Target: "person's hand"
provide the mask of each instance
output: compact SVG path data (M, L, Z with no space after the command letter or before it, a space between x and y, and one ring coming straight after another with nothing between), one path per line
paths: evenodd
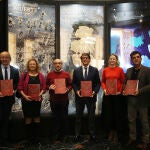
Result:
M126 96L126 93L124 89L122 92L122 95Z
M133 94L131 95L136 96L140 93L139 92L137 89L134 93L133 91ZM125 96L127 96L126 92L123 90L122 94Z
M105 95L109 95L108 94L106 90L105 88L104 90L103 90Z
M4 97L2 93L0 91L0 97Z
M120 95L121 93L122 92L117 92L116 95Z
M140 91L136 90L133 95L136 96L140 93L138 92Z
M25 100L29 101L33 101L32 100L31 96L26 95L24 94L23 96Z
M52 83L49 87L49 90L55 90L56 86L53 84Z
M95 91L93 91L91 97L94 97L95 93Z
M80 97L82 97L81 94L80 90L79 90L75 92L77 93L76 94Z
M68 87L67 89L66 87L66 92L64 93L68 93L69 91Z

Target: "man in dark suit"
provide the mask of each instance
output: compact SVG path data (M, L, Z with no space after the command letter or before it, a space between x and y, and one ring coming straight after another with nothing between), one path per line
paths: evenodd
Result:
M150 76L149 78L150 72L150 68L143 66L141 63L142 60L140 52L136 51L133 51L130 55L131 61L133 65L133 67L129 68L127 71L125 79L125 84L127 81L128 80L138 80L138 90L135 91L132 96L127 96L128 104L128 111L129 137L128 145L135 143L136 139L136 123L137 113L139 113L139 118L141 122L142 128L142 138L141 136L142 143L138 144L137 147L143 150L144 150L148 149L148 145L150 136L149 124L148 119L148 108L150 105L150 94L149 96L150 90ZM126 95L125 91L123 91L123 94Z
M80 135L82 116L84 111L85 105L86 105L88 113L88 127L91 141L92 140L96 140L95 133L95 110L96 106L97 94L100 88L100 81L98 69L89 65L91 59L90 58L90 54L88 53L83 53L81 56L81 58L82 66L79 67L74 70L73 75L72 85L75 93L76 114L76 118L75 135L75 140L78 141L80 140ZM82 97L81 92L81 81L91 81L92 83L92 94L88 97Z
M15 100L15 96L14 94L10 95L12 96L3 96L3 95L0 91L0 142L1 142L0 144L5 144L6 147L8 143L8 127L9 119L11 111L12 105L14 104ZM17 69L10 65L11 57L9 53L10 52L4 51L0 53L0 63L1 61L0 68L0 80L7 80L12 79L13 81L13 93L14 93L15 89L16 91L18 81L19 79L19 73L18 69Z

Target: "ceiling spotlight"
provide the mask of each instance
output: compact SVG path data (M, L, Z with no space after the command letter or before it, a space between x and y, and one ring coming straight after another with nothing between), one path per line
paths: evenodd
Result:
M142 23L143 21L143 19L139 19L139 22Z

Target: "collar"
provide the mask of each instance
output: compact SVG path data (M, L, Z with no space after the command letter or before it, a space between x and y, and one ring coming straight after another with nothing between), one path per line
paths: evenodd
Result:
M56 70L53 71L55 72L59 72L57 73L62 72L63 69L62 69L58 71Z
M83 69L86 67L88 69L89 69L89 65L87 66L82 66L82 70Z
M10 65L4 66L2 63L1 66L4 70L5 67L10 68Z

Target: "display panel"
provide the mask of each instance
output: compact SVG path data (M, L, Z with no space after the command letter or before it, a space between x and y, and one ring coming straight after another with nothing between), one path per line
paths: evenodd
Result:
M12 57L11 64L12 65L18 68L19 68L20 73L26 71L26 64L29 58L35 57L38 61L41 67L42 74L43 72L46 77L50 64L55 56L55 6L53 5L47 5L43 3L37 3L33 1L28 2L24 0L9 0L8 3L8 41L9 51ZM50 111L49 104L49 96L48 92L44 95L44 99L42 103L42 107L41 111L44 112L48 112ZM16 102L13 107L13 111L20 111L21 109L21 105L20 101L16 97Z
M103 38L104 20L104 8L103 6L91 5L71 4L67 4L69 5L61 5L60 8L60 56L61 58L64 62L64 69L70 72L71 76L73 71L76 67L77 67L81 65L80 57L83 52L87 52L90 53L91 59L91 65L97 67L101 73L104 63L104 55L103 42L104 36ZM75 113L74 100L74 95L73 90L71 94L70 92L70 105L73 105L69 111L72 113ZM100 92L97 99L98 99L97 108L97 113L99 113L102 99L102 93L100 89Z
M137 25L133 25L129 27L115 28L111 28L111 53L114 53L118 55L119 57L120 62L120 66L123 67L123 68L126 73L127 68L131 67L132 65L130 61L130 53L135 50L139 51L142 55L142 64L146 66L150 67L150 28L149 24L145 23L142 24L140 23ZM142 25L144 24L144 26Z

